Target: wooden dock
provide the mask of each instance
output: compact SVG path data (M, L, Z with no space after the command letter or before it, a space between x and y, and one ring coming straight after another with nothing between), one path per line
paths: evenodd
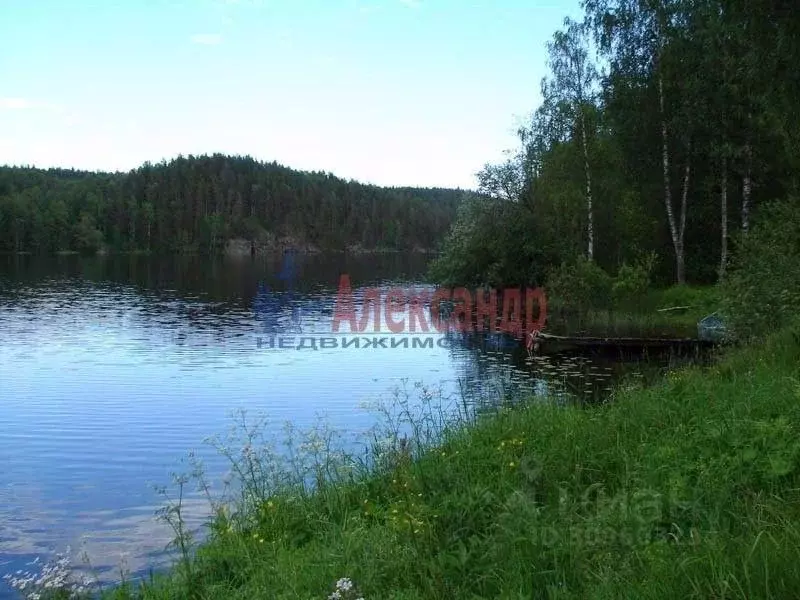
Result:
M695 350L711 348L717 344L715 341L691 338L644 338L622 337L584 337L562 336L537 332L533 332L528 339L527 346L528 350L534 354L555 354L561 352L588 350L599 351L614 351L645 352L649 350L660 351L673 350Z

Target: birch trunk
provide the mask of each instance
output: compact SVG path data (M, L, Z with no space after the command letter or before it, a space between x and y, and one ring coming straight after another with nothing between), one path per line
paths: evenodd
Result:
M684 241L689 186L690 180L691 158L691 142L687 143L687 156L684 174L681 204L680 224L680 228L678 232L678 245L676 248L676 260L677 282L681 285L685 283L685 264Z
M728 219L727 184L727 160L723 159L721 179L721 259L719 273L720 282L725 278L728 254Z
M752 165L752 149L749 142L745 146L744 152L745 154L745 173L743 178L742 187L741 223L743 234L747 234L749 230L750 212L750 204L752 185L751 173Z
M586 185L587 219L587 226L588 244L587 255L589 260L593 261L594 245L593 210L593 203L590 168L589 162L587 136L585 119L585 115L581 114L581 119L582 139Z
M680 236L677 228L673 209L670 180L670 168L668 142L668 134L664 100L663 77L659 76L658 84L659 92L659 103L661 115L662 155L664 198L670 232L676 258L676 274L678 283L684 283L684 271L683 248L682 231L685 220L685 195L682 210L682 226ZM685 176L684 194L688 186L688 175L689 163L687 158L687 168Z

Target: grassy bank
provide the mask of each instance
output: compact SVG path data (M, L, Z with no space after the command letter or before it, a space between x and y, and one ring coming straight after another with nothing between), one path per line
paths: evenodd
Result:
M570 333L583 332L600 335L626 335L683 336L694 337L697 333L697 321L721 308L721 292L717 286L690 286L684 285L658 289L653 288L640 295L614 300L607 309L588 308L578 309L562 305L557 296L548 302L548 328L557 333Z
M619 389L613 403L590 409L538 406L506 409L465 429L451 431L443 444L412 462L401 452L393 467L372 476L341 475L312 495L292 490L251 496L252 507L239 519L220 512L209 540L190 561L143 587L124 586L106 593L107 598L326 598L339 578L348 577L365 599L468 598L792 598L800 588L800 340L795 328L772 336L766 346L737 349L709 370L688 369L649 389ZM357 598L356 593L343 592L342 598Z

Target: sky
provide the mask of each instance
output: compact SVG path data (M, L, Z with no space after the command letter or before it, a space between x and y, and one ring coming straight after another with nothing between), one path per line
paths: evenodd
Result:
M475 188L475 173L486 163L502 161L505 151L516 147L515 129L540 103L539 83L546 74L546 43L567 17L580 17L578 0L74 0L0 0L0 164L120 171L182 155L220 153L246 155L299 169L331 172L340 177L383 185L408 185Z

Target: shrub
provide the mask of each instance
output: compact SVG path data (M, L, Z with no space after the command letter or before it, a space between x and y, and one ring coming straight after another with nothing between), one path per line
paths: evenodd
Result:
M757 222L748 235L740 237L736 242L736 253L723 286L723 310L729 321L732 332L738 339L749 339L759 337L789 324L795 319L800 305L800 212L797 198L765 205L759 212Z
M657 254L651 253L639 259L632 265L624 263L620 266L616 279L613 284L612 289L612 294L615 301L620 302L625 302L643 298L646 294L651 283L651 277L657 261Z
M561 309L582 312L592 308L599 309L605 309L610 308L611 300L612 278L600 267L595 263L583 257L579 257L574 263L563 263L547 277L546 291L552 305Z
M516 203L488 199L476 199L464 203L459 210L459 216L443 244L441 254L431 263L429 278L442 285L449 286L457 285L502 287L536 284L543 278L543 265L553 264L538 243L536 224L532 213L523 206Z

